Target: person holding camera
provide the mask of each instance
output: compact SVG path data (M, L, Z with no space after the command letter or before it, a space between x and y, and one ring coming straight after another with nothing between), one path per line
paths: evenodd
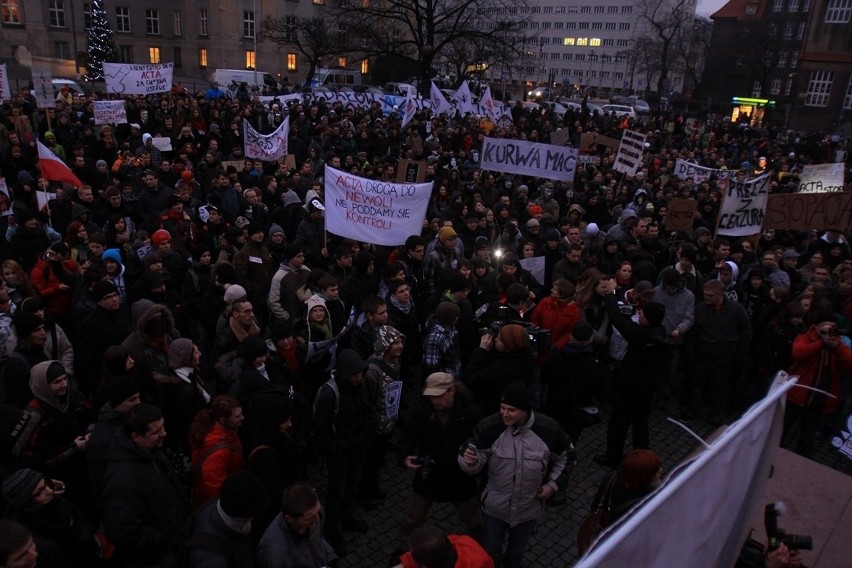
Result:
M457 457L473 434L473 428L482 419L482 412L472 402L467 388L449 373L437 372L427 376L421 400L413 410L404 427L399 445L399 457L404 467L414 472L413 491L409 498L401 529L401 550L407 550L412 533L424 524L433 502L451 502L470 533L477 538L481 537L482 522L477 501L478 488L476 478L465 474L458 466Z
M466 369L466 383L473 392L475 401L483 408L496 408L499 404L499 394L507 385L521 377L530 377L534 362L530 349L530 339L528 331L524 326L514 323L502 324L495 321L481 337L480 343L471 356Z
M573 444L561 426L551 418L533 411L529 391L523 383L516 381L503 389L499 405L499 411L483 419L474 429L475 439L458 457L459 467L473 477L486 469L488 481L481 498L483 522L483 545L494 560L496 568L518 568L522 565L527 543L534 530L536 521L544 511L546 502L567 485L568 473L575 462ZM508 532L508 544L504 553L502 548Z
M833 415L838 411L842 397L842 378L852 372L852 350L842 342L836 316L830 312L817 314L815 321L805 333L794 338L792 349L792 361L789 371L790 376L799 376L799 384L826 392L832 396L814 390L794 387L787 394L788 403L785 416L783 440L789 443L788 436L793 425L798 422L802 423L794 451L808 458L813 452L815 437L824 415Z

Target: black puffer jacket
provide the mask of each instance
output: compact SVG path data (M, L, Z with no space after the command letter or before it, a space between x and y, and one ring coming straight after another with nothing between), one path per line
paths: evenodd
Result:
M116 551L128 568L145 567L157 564L167 553L176 551L187 537L191 518L189 500L182 490L170 464L160 451L150 452L139 449L130 438L122 433L107 452L103 491L104 514L103 521L107 537L116 547Z

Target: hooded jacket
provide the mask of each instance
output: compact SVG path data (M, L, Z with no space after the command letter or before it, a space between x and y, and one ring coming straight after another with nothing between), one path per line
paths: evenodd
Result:
M662 324L670 344L679 345L683 343L685 334L693 327L695 318L694 314L695 300L694 295L691 291L686 289L684 280L680 278L678 291L670 292L663 286L659 286L655 289L652 301L662 304L665 308L665 314ZM671 337L673 330L679 330L679 337Z

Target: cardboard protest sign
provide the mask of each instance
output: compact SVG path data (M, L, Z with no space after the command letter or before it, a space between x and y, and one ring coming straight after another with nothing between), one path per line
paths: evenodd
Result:
M583 150L589 149L593 145L602 145L610 148L614 150L618 148L620 143L618 139L601 135L596 133L582 133L580 139L580 149Z
M825 163L827 164L809 165L805 165L800 176L799 189L800 193L832 192L843 191L844 187L844 163Z
M125 95L136 94L143 95L167 92L172 89L173 63L151 64L109 63L103 62L103 69L107 92Z
M738 181L734 179L724 180L723 188L726 187L719 215L716 234L720 235L741 237L753 235L760 232L763 225L767 204L769 175L765 175L746 181Z
M697 208L697 203L695 199L687 198L673 198L667 203L668 213L665 220L665 231L690 231L692 228Z
M410 235L420 234L431 194L432 183L397 183L385 182L358 177L326 165L324 175L326 228L329 232L344 237L386 246L396 246L404 243Z
M570 132L568 128L563 128L551 133L550 138L551 144L558 146L566 146L570 141Z
M625 130L622 136L621 142L613 166L613 170L632 176L636 174L641 166L645 146L646 136L638 132L630 130Z
M576 149L512 139L498 139L486 137L481 155L481 169L567 181L573 181L575 172L578 153Z
M95 125L112 124L122 124L127 123L127 116L124 101L93 101Z
M768 198L764 229L822 230L832 228L841 230L852 226L852 192L824 192L816 193L775 194Z

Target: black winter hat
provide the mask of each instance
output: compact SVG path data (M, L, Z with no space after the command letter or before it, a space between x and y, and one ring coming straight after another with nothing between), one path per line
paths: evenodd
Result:
M44 325L44 321L39 317L33 313L25 311L20 311L14 316L14 320L15 329L20 340L21 339L26 338L32 333L36 331L39 327Z
M505 404L521 410L528 411L532 409L530 398L530 394L528 388L521 381L515 381L504 388L501 397L501 404Z
M269 498L264 484L256 474L246 470L242 470L234 473L227 477L221 485L219 503L223 511L231 518L252 518L266 510L269 505Z
M95 302L99 302L109 294L118 293L118 291L115 285L109 282L103 281L98 281L93 285L91 295Z
M134 379L124 376L114 378L104 386L109 401L113 409L134 395L141 393L139 385Z
M344 380L357 373L365 370L368 365L364 359L360 356L358 352L352 349L344 349L337 357L336 370L337 376Z
M31 500L33 491L38 484L44 477L41 473L29 468L23 468L15 471L10 474L3 480L2 487L3 493L9 505L15 508L20 508L28 504Z

